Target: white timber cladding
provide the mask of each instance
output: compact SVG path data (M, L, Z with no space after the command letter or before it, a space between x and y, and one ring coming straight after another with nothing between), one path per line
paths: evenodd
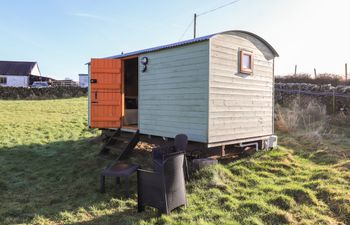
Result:
M273 134L273 60L274 56L268 47L259 40L247 34L236 32L228 33L216 35L210 39L210 55L209 90L209 118L208 143L215 143L226 142L239 139L246 139L269 135ZM239 55L240 50L245 50L253 53L253 73L250 75L239 73Z
M0 86L18 87L28 87L29 83L29 77L27 76L9 75L0 75L0 77L6 77L6 84L0 84Z
M204 41L184 46L143 54L139 56L139 128L141 133L158 136L169 137L174 137L176 134L183 133L188 134L189 140L206 143L208 142L208 102L209 52L209 41ZM148 57L147 71L142 72L143 66L140 61L144 57Z

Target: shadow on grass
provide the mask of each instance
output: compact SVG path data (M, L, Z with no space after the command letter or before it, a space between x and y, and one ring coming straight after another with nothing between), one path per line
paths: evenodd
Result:
M133 177L131 184L131 199L125 199L123 189L116 190L113 180L107 180L106 194L99 193L99 172L112 161L96 157L101 145L92 143L90 138L75 141L69 141L55 142L44 145L35 144L26 146L18 146L11 148L0 148L0 196L1 200L0 209L0 221L6 224L21 223L33 223L41 220L62 223L75 224L79 221L89 221L81 224L106 224L110 223L131 224L143 219L148 219L155 216L155 212L138 214L136 202L136 176ZM142 165L146 163L145 157L150 157L143 153L138 153L131 160Z

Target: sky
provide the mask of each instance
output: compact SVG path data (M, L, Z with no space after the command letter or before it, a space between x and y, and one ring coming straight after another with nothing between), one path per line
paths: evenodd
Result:
M87 68L84 64L92 58L103 57L175 42L192 38L193 34L192 26L183 34L193 18L193 13L202 13L228 3L233 0L180 0L174 1L154 0L144 1L130 0L126 1L118 0L34 0L30 1L20 0L0 0L1 6L0 33L0 60L38 61L42 76L49 76L57 79L72 78L77 81L79 73L87 73ZM275 74L280 75L290 74L294 72L294 66L298 64L298 72L313 73L314 68L320 73L333 73L344 74L344 63L350 63L350 14L350 0L241 0L236 3L197 18L197 36L203 36L208 34L230 30L246 30L257 34L265 39L276 49L280 56L276 59Z

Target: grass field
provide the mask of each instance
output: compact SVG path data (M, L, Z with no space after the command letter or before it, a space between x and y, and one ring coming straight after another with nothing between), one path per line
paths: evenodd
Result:
M124 198L122 192L114 193L110 183L106 194L98 193L99 171L109 162L96 158L100 146L90 140L99 135L98 131L87 129L87 98L78 99L34 101L0 101L0 224L350 224L350 128L334 128L336 132L325 138L322 142L300 137L295 137L280 133L280 146L278 150L260 152L252 156L223 165L219 165L197 172L187 186L188 207L175 210L171 215L158 217L157 211L149 208L143 213L136 213L137 206L135 193L128 199Z

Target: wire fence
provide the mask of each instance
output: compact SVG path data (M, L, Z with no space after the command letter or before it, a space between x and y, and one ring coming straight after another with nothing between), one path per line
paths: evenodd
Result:
M340 93L335 90L325 91L319 92L321 91L313 91L297 89L287 89L275 88L275 94L276 102L283 105L287 105L292 101L296 99L300 102L302 97L307 96L312 99L316 99L319 102L323 103L327 108L327 112L335 114L341 112L348 114L350 114L350 93Z
M275 91L278 92L283 92L291 94L302 94L306 95L321 96L326 96L350 98L350 93L348 94L344 94L335 92L335 90L326 92L307 91L303 90L293 90L285 89L275 88Z

